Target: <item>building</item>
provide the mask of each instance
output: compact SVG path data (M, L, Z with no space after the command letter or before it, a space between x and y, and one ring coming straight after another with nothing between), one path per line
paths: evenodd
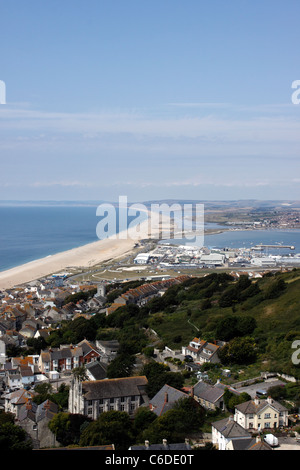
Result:
M73 346L49 349L41 352L39 359L39 370L43 373L48 373L52 371L71 371L76 368L100 358L100 353L92 343L86 340L82 340L77 346Z
M147 264L149 262L150 254L148 253L139 253L134 259L134 264Z
M166 412L172 409L177 402L181 399L190 397L185 393L170 386L165 384L150 401L150 410L154 412L157 416L161 416Z
M266 399L261 399L256 398L253 400L248 401L236 406L235 411L234 420L245 429L252 430L260 430L273 428L274 429L288 425L288 409L270 397Z
M211 253L209 254L205 254L201 255L200 260L200 262L206 265L207 266L221 266L225 264L225 255L223 254L215 253Z
M28 436L32 439L33 447L35 449L59 446L59 444L56 440L55 435L49 430L48 423L59 410L57 405L49 400L47 400L37 406L34 402L29 402L23 405L20 409L16 424L23 428Z
M220 362L217 352L218 352L219 346L215 344L206 342L207 341L195 337L189 344L188 346L182 346L182 354L190 356L193 358L194 362L199 362L197 363L203 364L207 362L212 363L216 363Z
M243 439L248 446L252 437L251 434L240 425L234 421L233 417L229 417L212 423L212 443L220 450L225 450L230 441L232 446L237 440L240 443Z
M163 439L163 440L162 444L151 444L146 440L144 445L134 445L129 448L129 450L133 450L134 451L138 450L155 451L182 451L191 450L192 448L187 438L184 443L171 443L169 444L166 439Z
M215 411L217 409L225 410L225 406L223 397L226 389L229 389L233 394L240 395L237 391L221 383L218 383L214 385L209 384L200 380L197 384L193 387L192 392L194 399L203 406L207 410Z
M69 395L69 412L75 414L81 414L95 420L104 412L113 410L118 411L124 411L131 415L141 406L149 406L149 399L146 392L146 387L148 382L146 376L131 377L80 382L80 380L73 378L70 388Z

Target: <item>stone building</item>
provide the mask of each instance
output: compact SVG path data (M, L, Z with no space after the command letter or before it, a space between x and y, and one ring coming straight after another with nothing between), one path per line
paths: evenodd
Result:
M117 411L124 411L131 415L141 406L149 406L149 399L146 393L147 379L145 376L139 376L135 377L131 377L80 382L77 378L73 378L70 388L69 395L69 405L68 412L75 414L82 414L94 420L96 420L102 412L114 410Z

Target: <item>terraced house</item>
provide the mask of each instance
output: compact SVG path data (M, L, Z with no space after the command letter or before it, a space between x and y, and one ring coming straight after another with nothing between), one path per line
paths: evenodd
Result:
M188 276L183 275L177 277L151 283L144 284L134 289L130 289L123 294L116 298L114 302L111 306L106 309L106 314L108 315L113 312L118 308L124 305L135 304L141 307L154 297L160 296L170 287L181 283L187 280Z
M84 340L76 346L49 349L41 352L39 359L39 364L38 364L40 372L45 373L52 371L70 371L84 364L97 360L100 356L100 351L91 343L86 340Z

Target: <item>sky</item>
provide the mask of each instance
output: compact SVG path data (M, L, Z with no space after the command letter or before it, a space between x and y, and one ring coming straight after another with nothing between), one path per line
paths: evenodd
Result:
M15 0L11 2L0 0L0 79L5 85L5 103L0 105L0 200L99 200L116 201L125 194L130 202L162 199L211 200L249 199L300 199L300 105L293 100L293 82L300 80L299 51L300 27L300 0L153 0Z

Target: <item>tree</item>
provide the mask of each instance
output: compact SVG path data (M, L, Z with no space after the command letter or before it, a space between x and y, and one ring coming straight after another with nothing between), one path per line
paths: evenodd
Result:
M116 411L103 412L97 420L90 423L83 431L80 438L80 445L83 446L108 445L113 443L118 451L128 450L128 448L133 441L132 423L130 417L126 412Z
M249 364L255 362L257 354L255 342L252 338L248 337L240 338L242 337L237 337L229 342L218 351L218 354L222 364Z
M142 407L141 407L136 410L134 417L133 427L133 431L135 435L135 440L136 442L140 442L143 440L142 435L145 430L155 421L157 417L155 413L149 409Z
M184 439L190 434L195 432L199 432L201 427L204 423L205 411L194 399L189 397L190 398L184 398L179 400L172 410L170 410L157 418L144 432L143 437L152 443L156 443L160 442L164 439L166 439L170 442L179 442Z
M107 368L107 377L110 378L129 377L131 374L135 361L135 357L131 355L125 354L118 354L110 363Z
M28 439L24 430L19 426L15 425L10 422L5 423L0 425L0 449L3 450L17 451L32 450L32 442Z
M74 445L79 444L80 437L82 428L86 423L90 423L92 421L85 416L78 414L72 414L64 412L59 413L55 414L48 424L49 429L55 434L57 441L61 443L64 446Z
M142 371L142 375L146 375L148 380L147 389L147 393L150 398L153 398L156 393L166 384L178 389L182 389L184 382L184 378L181 373L171 372L170 371L169 367L159 363L154 362L145 365Z

